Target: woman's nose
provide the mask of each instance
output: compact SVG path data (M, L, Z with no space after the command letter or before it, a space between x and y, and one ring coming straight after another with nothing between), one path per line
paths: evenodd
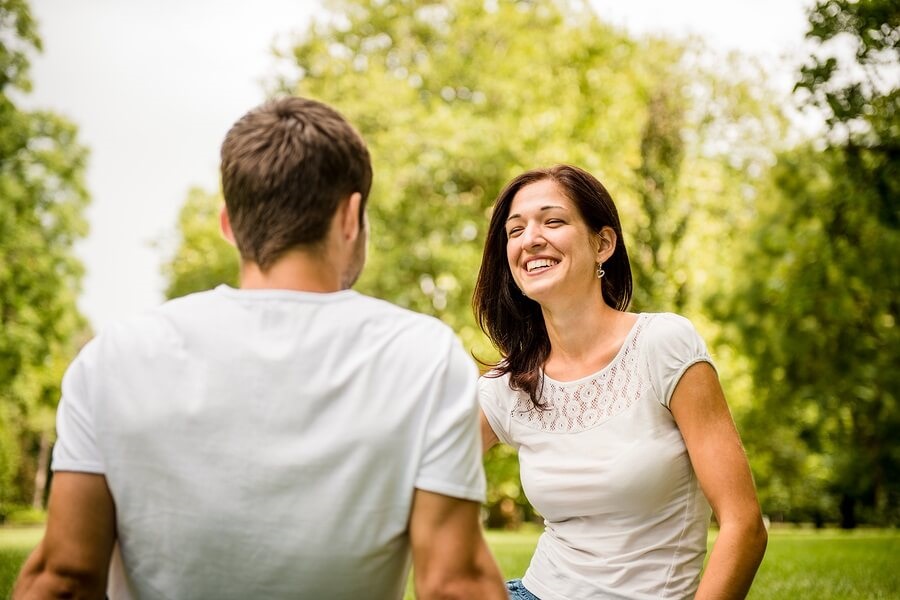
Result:
M522 241L523 247L530 248L538 247L544 244L545 240L540 227L528 225L524 230L522 236Z

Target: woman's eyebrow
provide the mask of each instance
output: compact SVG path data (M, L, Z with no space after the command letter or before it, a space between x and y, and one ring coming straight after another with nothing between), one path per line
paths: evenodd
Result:
M548 205L540 208L539 211L545 211L551 209L561 209L565 210L565 207L560 205ZM521 218L521 214L515 213L517 214L510 215L506 220L506 223L513 219L517 218Z

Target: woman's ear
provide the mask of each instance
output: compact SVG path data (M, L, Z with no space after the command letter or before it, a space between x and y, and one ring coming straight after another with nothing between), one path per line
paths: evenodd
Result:
M614 230L608 226L604 226L597 234L597 253L596 257L598 262L601 263L605 262L611 257L615 250L617 241L617 236Z

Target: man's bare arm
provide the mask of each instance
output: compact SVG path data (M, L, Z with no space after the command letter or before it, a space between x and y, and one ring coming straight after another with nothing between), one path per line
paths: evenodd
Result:
M420 600L435 598L452 599L507 600L508 596L499 569L485 542L480 525L480 505L475 502L459 499L421 490L415 490L410 528L416 595Z
M50 496L47 528L43 539L27 560L14 587L12 596L14 600L57 598L86 599L101 599L105 596L109 564L116 537L115 508L104 475L58 471L54 475Z

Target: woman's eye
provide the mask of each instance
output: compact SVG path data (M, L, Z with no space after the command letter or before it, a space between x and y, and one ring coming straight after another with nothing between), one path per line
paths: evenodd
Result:
M523 229L522 227L514 227L508 230L508 237L515 237L519 235Z
M548 226L549 225L554 225L556 226L564 224L564 221L560 219L551 219L547 221Z

